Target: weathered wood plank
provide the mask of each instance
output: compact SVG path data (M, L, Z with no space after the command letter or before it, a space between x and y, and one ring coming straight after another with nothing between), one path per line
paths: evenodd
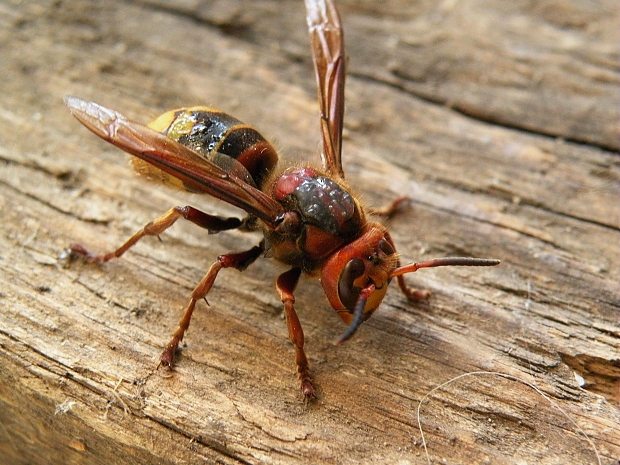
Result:
M617 12L612 2L511 3L487 1L471 4L392 1L377 9L375 2L342 2L352 75L347 88L345 171L368 204L380 205L403 193L414 198L412 209L389 222L404 261L458 254L500 257L501 268L425 270L408 279L434 291L429 303L411 304L393 289L380 309L352 341L338 348L331 344L343 329L314 281L302 281L296 298L320 395L315 404L303 405L298 391L292 355L273 282L282 267L264 259L243 273L223 273L206 305L200 304L175 371L156 370L157 359L194 285L219 253L251 246L259 238L234 232L210 236L190 225L177 224L158 241L147 239L120 260L101 266L57 266L57 253L73 240L106 251L172 205L193 204L213 213L235 212L224 204L151 185L132 175L123 155L80 128L61 104L66 93L95 100L145 122L167 108L204 103L219 107L254 125L276 142L286 160L317 159L320 136L302 1L176 2L173 10L161 2L89 2L0 4L0 231L0 453L5 463L371 463L426 463L414 412L423 396L439 384L469 371L492 370L517 376L540 387L591 437L605 464L620 457L618 382L619 181L618 140ZM510 380L482 375L457 380L424 403L421 418L432 459L439 463L596 463L594 451L569 421L530 388ZM577 387L574 372L586 378L585 390Z
M423 99L443 104L476 118L507 126L615 150L619 149L618 105L620 90L618 74L618 11L616 3L605 0L585 2L577 0L542 2L516 1L508 5L492 0L471 3L397 0L382 2L356 0L341 2L341 9L346 17L347 48L351 56L350 72L357 77L371 79L400 88ZM235 0L223 8L220 2L206 3L186 2L176 7L191 18L216 25L245 40L281 50L304 61L309 60L305 42L306 31L292 21L272 28L270 18L282 11L288 18L300 14L297 2L260 2L260 6L249 0ZM165 9L168 2L152 0L146 4Z

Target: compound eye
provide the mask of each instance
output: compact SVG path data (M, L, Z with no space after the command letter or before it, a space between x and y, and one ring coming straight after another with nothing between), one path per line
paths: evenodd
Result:
M351 313L353 311L358 300L361 288L354 286L354 281L360 277L365 273L365 266L363 260L355 258L349 261L345 266L340 276L338 283L338 295L341 302Z
M384 253L389 256L390 255L394 255L395 251L392 245L385 239L381 239L379 243L379 249Z

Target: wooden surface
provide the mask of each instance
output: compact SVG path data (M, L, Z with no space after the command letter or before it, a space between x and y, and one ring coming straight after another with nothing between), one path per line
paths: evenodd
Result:
M235 213L225 204L148 184L131 173L124 154L97 139L73 120L61 101L67 93L94 100L146 123L166 109L197 104L210 104L254 125L278 146L286 165L301 159L317 162L320 144L315 89L302 1L241 1L117 2L0 2L0 455L4 464L90 463L159 464L177 463L280 464L427 463L415 414L420 401L430 390L465 372L494 371L515 376L540 388L556 406L519 381L488 375L470 375L432 392L422 405L420 418L432 463L526 464L589 464L613 464L620 458L619 367L619 205L618 112L619 90L617 1L517 2L341 1L349 62L344 153L346 175L369 205L379 206L402 194L413 197L412 208L390 221L390 228L405 262L451 254L502 258L500 268L423 270L407 279L434 292L429 303L410 304L393 285L378 313L344 346L332 345L344 327L326 301L318 282L302 279L295 297L320 398L306 406L298 392L293 355L273 281L283 267L262 259L243 273L223 271L206 304L200 303L175 371L156 370L159 353L177 322L191 290L219 253L251 247L259 237L233 232L211 236L189 224L177 224L158 240L146 239L122 259L102 266L58 266L57 254L72 241L100 251L109 250L171 206L190 204L214 213ZM580 389L575 374L586 380Z

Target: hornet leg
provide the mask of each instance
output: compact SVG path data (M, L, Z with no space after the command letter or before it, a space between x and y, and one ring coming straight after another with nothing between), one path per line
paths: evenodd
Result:
M189 304L188 304L175 332L160 357L160 364L168 367L172 366L176 350L189 326L192 315L197 301L201 299L205 299L213 284L219 272L223 268L232 268L243 271L261 255L264 251L264 243L262 240L261 243L249 250L238 253L232 253L219 256L216 262L212 265L207 273L192 292Z
M315 394L310 373L309 364L303 348L304 344L304 334L298 317L294 308L295 299L293 293L298 282L301 272L301 268L292 268L292 269L280 275L277 280L276 286L284 306L289 336L289 338L295 348L296 362L302 393L305 399L315 397Z
M97 263L106 262L114 258L118 258L145 236L158 236L171 226L181 217L203 228L208 229L210 233L214 233L225 230L235 229L244 224L244 221L234 217L226 218L210 215L203 212L190 206L180 207L177 206L170 209L164 215L149 223L137 232L115 251L100 255L94 255L82 246L78 244L71 245L67 252L73 255L78 255L84 257L89 263Z

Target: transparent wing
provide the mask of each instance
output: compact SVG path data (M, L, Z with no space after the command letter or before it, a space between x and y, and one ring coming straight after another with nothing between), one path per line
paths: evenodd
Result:
M345 71L344 38L339 14L333 0L305 0L307 12L307 20L311 41L311 45L317 80L320 109L320 119L323 142L323 151L322 156L324 168L329 172L344 178L341 160L342 132L343 128Z

